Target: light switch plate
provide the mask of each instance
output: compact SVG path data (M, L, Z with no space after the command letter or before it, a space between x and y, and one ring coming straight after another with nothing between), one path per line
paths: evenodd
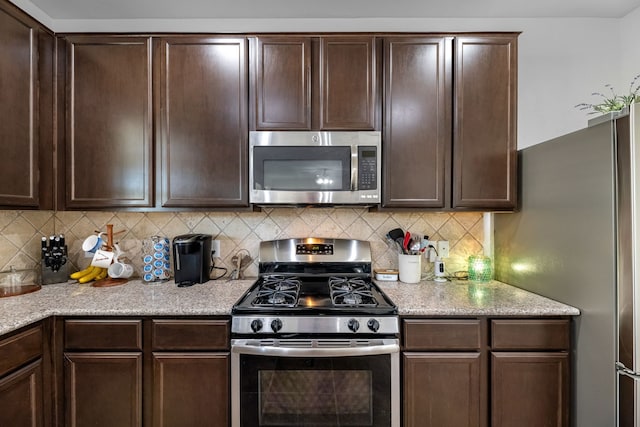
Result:
M438 241L436 246L437 250L438 256L443 259L449 257L449 242L447 241Z

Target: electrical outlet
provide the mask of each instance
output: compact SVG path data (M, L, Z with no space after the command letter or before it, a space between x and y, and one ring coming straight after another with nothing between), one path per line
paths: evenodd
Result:
M423 245L428 248L430 245L434 247L435 249L437 242L432 240L423 240Z
M425 253L424 257L430 261L428 262L435 262L436 260L435 248L437 243L436 241L428 240L423 240L423 245L425 248ZM434 247L429 247L432 246Z
M437 257L435 247L434 245L434 248L429 248L428 251L429 257L429 261L433 263L436 262Z
M216 258L222 258L220 240L212 240L211 250L212 252L212 256Z
M437 244L436 248L437 248L438 255L441 259L448 258L449 256L449 242L447 241L438 241Z

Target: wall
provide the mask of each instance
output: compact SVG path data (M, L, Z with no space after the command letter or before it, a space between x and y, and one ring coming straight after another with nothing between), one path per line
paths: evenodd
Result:
M482 253L484 238L482 213L383 213L351 208L327 209L318 208L292 209L268 209L253 213L189 212L146 213L126 212L82 212L20 211L0 211L0 270L7 270L11 264L17 268L34 268L39 264L40 238L52 234L65 234L73 270L88 265L90 261L81 249L82 240L97 230L106 230L106 224L114 224L114 232L124 231L114 237L140 273L142 263L142 240L154 235L173 236L188 233L207 233L221 240L222 259L215 260L218 266L232 268L231 257L242 249L246 249L255 260L260 241L293 237L342 237L371 241L375 268L397 267L396 250L386 242L385 236L388 231L398 227L415 233L428 234L433 240L450 240L450 255L447 265L449 271L466 270L466 261L469 255ZM257 276L257 265L255 261L246 271L247 277ZM424 263L424 271L427 275L433 264Z
M640 6L621 20L621 44L622 48L621 57L621 67L625 76L629 81L634 77L640 73Z

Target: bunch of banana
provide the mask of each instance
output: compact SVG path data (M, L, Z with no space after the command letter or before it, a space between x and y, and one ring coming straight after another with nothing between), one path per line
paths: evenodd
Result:
M92 280L100 280L106 278L107 274L107 269L99 267L95 267L91 265L85 269L71 274L70 277L72 279L77 279L79 283L86 283Z

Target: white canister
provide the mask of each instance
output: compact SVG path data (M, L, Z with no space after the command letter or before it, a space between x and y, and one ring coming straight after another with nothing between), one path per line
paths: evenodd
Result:
M422 269L421 264L422 254L415 255L399 254L398 264L399 276L399 281L406 283L416 283L420 282Z

